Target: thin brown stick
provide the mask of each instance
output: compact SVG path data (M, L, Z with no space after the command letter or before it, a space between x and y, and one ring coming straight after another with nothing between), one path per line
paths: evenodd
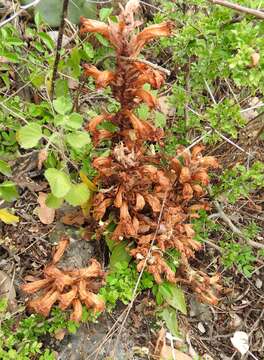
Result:
M218 201L216 200L213 201L213 202L215 206L218 211L219 215L221 218L229 227L233 232L234 233L244 240L246 243L254 248L260 249L264 249L264 244L256 242L257 241L251 240L246 238L242 232L238 227L234 225L230 218L226 215L222 208L222 207Z
M51 91L50 95L52 101L53 100L55 84L55 81L57 76L58 66L60 59L60 52L62 47L62 43L64 31L65 23L65 19L67 16L69 0L64 0L63 3L62 14L61 19L58 36L57 43L55 59L53 69L51 84Z
M213 4L220 5L234 10L238 12L244 13L255 16L256 17L260 19L264 19L264 12L254 9L239 5L235 3L230 2L225 0L208 0Z

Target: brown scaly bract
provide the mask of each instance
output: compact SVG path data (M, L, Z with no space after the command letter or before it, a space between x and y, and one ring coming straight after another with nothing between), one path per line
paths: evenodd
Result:
M102 284L104 278L104 274L99 263L95 259L91 259L89 267L77 269L60 269L57 265L64 253L69 243L68 238L62 238L59 243L51 264L46 267L43 272L43 277L40 279L36 279L30 276L27 280L31 281L21 287L24 292L28 294L39 292L40 295L27 302L27 308L31 311L40 314L44 316L48 316L53 305L57 304L62 311L68 308L72 308L70 319L80 323L82 315L82 304L96 312L100 312L104 310L104 302L96 293Z
M115 114L103 113L90 121L86 128L91 133L95 146L105 139L112 139L111 156L94 158L93 165L98 171L97 181L102 189L93 199L93 215L96 220L106 219L110 211L115 214L117 225L112 236L114 240L128 239L136 245L130 252L137 262L138 272L142 269L154 237L154 245L145 269L152 274L158 284L165 279L171 282L183 282L192 287L201 300L215 304L217 300L216 292L220 289L217 275L211 278L206 274L191 268L188 260L194 257L195 252L203 246L193 238L195 234L191 224L191 219L198 216L197 211L201 209L209 210L211 206L202 199L206 192L205 187L209 184L208 169L218 167L217 161L211 156L203 157L201 153L204 148L201 144L190 150L178 147L176 157L172 158L161 154L151 154L147 145L147 141L162 143L163 130L157 128L150 122L140 120L133 111L142 101L152 108L158 107L158 100L149 92L144 89L144 84L149 83L153 89L159 89L164 83L164 75L153 67L136 59L140 51L146 43L161 36L170 36L174 27L170 21L148 27L139 32L135 29L141 24L134 19L134 14L140 3L136 0L130 0L119 16L117 23L109 21L108 25L98 21L81 18L81 34L90 33L99 33L110 41L116 52L116 71L100 70L91 65L84 65L84 73L94 78L97 88L111 87L113 95L120 103L120 110ZM177 248L181 256L181 266L176 276L163 258L164 251ZM97 127L105 120L110 121L119 127L119 131L114 133ZM157 220L162 212L160 222Z

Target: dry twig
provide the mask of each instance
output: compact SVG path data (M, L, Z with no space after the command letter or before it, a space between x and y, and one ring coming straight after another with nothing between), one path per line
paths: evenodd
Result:
M254 9L239 5L239 4L228 2L230 1L222 0L208 0L213 4L220 5L234 10L239 12L244 13L255 16L256 17L260 19L264 19L264 12Z

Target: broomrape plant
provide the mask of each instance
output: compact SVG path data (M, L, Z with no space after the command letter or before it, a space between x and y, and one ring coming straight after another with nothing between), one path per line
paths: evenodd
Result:
M195 232L191 223L193 219L199 217L198 210L210 210L210 205L203 199L209 180L208 169L219 168L215 158L211 156L202 157L203 145L194 146L192 150L179 146L174 157L162 152L156 153L150 144L158 145L162 150L164 135L163 130L154 126L150 121L139 119L135 112L141 104L145 104L151 109L159 109L159 101L150 91L146 90L146 84L157 91L165 82L164 72L157 67L138 58L145 44L156 38L172 35L174 24L170 21L150 26L137 33L137 29L141 23L133 17L139 7L139 0L130 0L125 8L121 7L121 11L116 22L111 21L107 24L100 21L81 18L81 34L92 33L99 34L108 40L116 52L116 70L102 70L88 64L84 64L84 74L94 79L97 89L110 87L114 98L120 104L116 113L103 112L88 123L86 129L90 134L96 148L103 140L111 140L109 155L94 158L93 165L97 172L95 181L100 191L92 196L91 212L98 225L96 230L98 239L113 219L115 224L113 232L109 235L111 240L117 242L128 241L129 254L135 261L138 272L144 269L153 276L158 285L164 282L185 284L191 287L202 301L217 304L217 293L221 288L218 274L211 277L207 274L192 268L189 261L202 246L195 238ZM44 270L46 293L45 297L51 297L48 309L43 309L39 304L43 304L43 298L29 303L29 307L35 311L47 315L52 305L58 302L61 309L73 304L74 312L71 319L80 320L81 302L97 310L103 310L103 303L97 304L99 298L90 291L83 296L81 287L82 281L86 281L86 274L83 280L79 273L57 270L53 258L53 264ZM179 267L173 269L166 260L166 253L173 250L179 252ZM24 285L24 291L33 292L29 285ZM96 300L92 305L90 301L91 296ZM91 281L89 280L85 286L90 287ZM61 281L67 277L69 283ZM98 276L103 276L100 269ZM64 297L68 299L64 305ZM92 277L96 278L96 271Z

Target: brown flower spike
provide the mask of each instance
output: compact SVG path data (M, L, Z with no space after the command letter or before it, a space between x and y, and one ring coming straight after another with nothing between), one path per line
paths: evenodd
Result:
M108 39L116 51L116 71L100 70L91 65L84 65L84 73L94 79L97 89L110 86L113 95L120 104L120 110L115 114L104 113L91 120L86 128L91 132L95 146L105 139L112 139L111 154L107 157L94 158L93 165L98 172L97 182L102 190L94 196L92 209L94 218L98 221L107 219L110 212L115 216L116 224L112 237L115 241L131 240L135 247L129 252L136 259L138 271L142 269L154 238L155 242L147 261L146 270L152 274L158 284L165 279L171 282L182 282L192 287L201 300L214 304L217 302L218 276L211 277L190 267L189 259L195 257L195 252L201 249L202 245L194 239L195 233L191 224L191 219L199 217L197 212L202 209L209 210L210 206L203 200L209 180L208 170L218 168L218 163L214 157L202 157L203 145L197 145L190 150L179 146L173 159L166 154L149 152L149 142L162 144L164 133L150 122L139 119L134 112L140 102L146 103L151 109L159 106L158 99L144 87L147 83L154 89L158 89L165 83L164 74L155 67L136 58L147 43L162 36L171 36L175 24L168 22L149 26L138 33L137 29L140 23L133 18L139 6L139 0L130 0L122 10L116 23L111 21L107 24L93 20L81 18L81 34L98 33ZM181 256L181 265L177 274L174 273L164 259L164 252L175 248ZM107 120L116 125L118 129L115 133L100 129L98 125Z
M104 274L99 263L95 259L91 259L89 267L78 269L60 269L57 265L64 253L69 243L69 239L65 237L61 239L53 256L52 263L43 270L43 279L29 279L33 281L21 286L22 290L28 294L33 294L40 291L40 295L27 303L27 306L30 311L35 312L44 316L48 316L54 303L58 305L62 311L72 307L72 311L70 319L80 323L82 315L82 304L96 312L100 312L104 310L104 302L98 295L94 293L101 285L104 278Z

